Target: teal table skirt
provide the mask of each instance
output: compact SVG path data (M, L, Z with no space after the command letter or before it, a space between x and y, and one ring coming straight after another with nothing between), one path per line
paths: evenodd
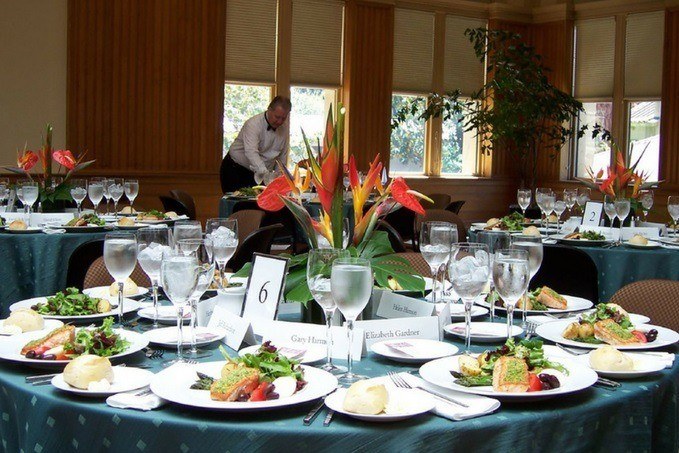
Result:
M94 239L102 239L106 233L101 233L31 234L20 234L0 233L0 316L5 317L9 312L8 307L13 303L24 299L52 294L64 288L66 281L68 262L72 253L79 245Z
M677 404L679 389L679 362L672 367L653 376L626 381L615 391L594 387L579 393L534 403L504 403L496 413L471 420L455 422L429 414L397 423L373 424L359 421L337 414L329 427L323 427L324 412L309 427L302 425L302 419L314 403L270 411L251 413L210 412L169 404L159 409L147 412L110 408L102 400L81 398L64 393L50 386L33 387L23 381L25 376L42 372L9 363L0 363L0 438L5 452L53 452L103 451L112 452L152 452L329 451L413 451L525 452L548 451L571 452L593 451L676 452L679 448L679 410ZM356 365L357 371L372 376L384 375L389 370L417 370L381 359L371 354ZM129 363L151 363L158 371L161 365L138 353ZM213 346L213 356L205 360L221 360ZM174 355L166 352L165 359Z

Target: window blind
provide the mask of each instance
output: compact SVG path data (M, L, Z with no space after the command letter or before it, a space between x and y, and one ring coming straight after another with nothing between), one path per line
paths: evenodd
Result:
M335 0L293 0L292 25L291 74L291 83L301 85L322 85L339 86L341 82L342 64L343 6L343 1Z
M429 93L432 88L434 29L434 13L396 8L394 15L394 45L393 78L393 91Z
M270 83L275 83L276 53L276 35L277 4L276 0L228 0L226 4L226 21L225 78L229 81L236 81Z
M649 13L631 14L627 17L625 47L625 97L661 97L664 29L664 11L658 11Z
M615 24L615 18L605 18L577 21L576 26L575 87L575 98L582 99L612 98L614 89Z
M488 25L485 20L446 15L445 37L444 80L444 90L449 91L459 89L463 95L470 95L481 88L484 83L484 63L477 58L471 43L464 33L467 28L484 28Z

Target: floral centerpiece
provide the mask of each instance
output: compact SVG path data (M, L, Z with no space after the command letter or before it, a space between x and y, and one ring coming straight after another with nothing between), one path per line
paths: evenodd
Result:
M68 180L74 173L87 167L96 161L84 161L85 152L76 159L70 150L54 150L52 144L53 127L48 123L41 148L38 152L29 150L25 146L23 150L17 152L17 167L3 167L8 171L25 176L31 180L36 180L39 184L39 200L43 205L43 210L49 205L54 205L61 201L72 201ZM39 160L43 170L36 174L31 172ZM57 170L53 171L53 161L58 164Z
M402 207L424 215L424 210L418 199L429 199L423 195L410 189L403 178L397 177L384 186L380 178L383 166L377 155L361 183L353 155L349 156L348 165L344 164L343 138L345 110L340 104L337 115L337 121L333 120L332 107L328 114L325 133L319 154L315 156L306 136L302 130L308 158L297 164L292 173L281 164L282 175L272 181L258 197L258 206L267 211L277 211L286 208L290 210L305 233L311 248L318 248L317 234L321 235L335 248L343 248L343 216L344 196L343 178L348 176L353 197L354 228L351 243L346 247L352 256L359 256L370 260L377 285L388 289L390 279L395 279L404 290L424 291L424 281L406 259L394 254L386 232L376 230L378 219ZM306 283L306 254L290 256L290 271L286 284L286 300L305 303L313 298ZM321 214L318 221L313 219L303 205L301 194L314 186L321 205ZM249 263L235 275L246 276L249 272ZM366 208L369 197L376 192L371 207Z

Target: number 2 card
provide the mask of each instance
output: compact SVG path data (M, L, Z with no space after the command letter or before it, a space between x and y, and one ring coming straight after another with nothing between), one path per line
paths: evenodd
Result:
M602 216L603 207L603 203L599 202L588 201L586 202L582 220L582 226L599 226Z
M279 302L283 293L289 262L287 258L255 253L253 257L251 274L249 279L242 311L242 318L249 319L257 318L271 320L275 319L278 309Z

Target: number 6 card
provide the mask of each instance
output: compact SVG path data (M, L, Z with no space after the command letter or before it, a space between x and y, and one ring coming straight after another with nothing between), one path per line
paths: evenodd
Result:
M249 279L241 316L246 319L261 318L261 319L274 320L277 314L279 302L283 293L289 260L285 258L257 253L253 253L253 257L251 274Z

